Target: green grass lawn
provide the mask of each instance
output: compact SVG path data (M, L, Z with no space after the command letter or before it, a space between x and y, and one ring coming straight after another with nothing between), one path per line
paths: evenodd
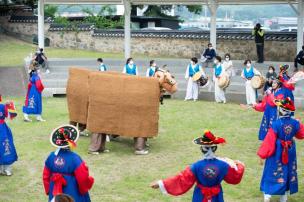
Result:
M192 190L183 196L175 198L163 195L158 190L153 190L148 186L152 181L176 174L190 164L200 159L202 155L198 146L193 145L192 140L201 135L204 129L209 129L218 135L226 138L228 144L219 147L218 155L240 160L246 163L246 171L242 183L236 186L223 184L226 202L257 202L262 201L262 195L259 190L259 184L263 167L258 164L259 160L255 153L260 143L257 139L257 134L262 114L251 111L241 110L239 106L235 104L221 105L209 102L187 102L171 100L165 100L165 105L160 107L160 131L158 137L150 140L151 152L148 156L133 156L132 139L122 139L118 142L111 142L106 145L111 153L95 156L86 154L90 139L86 137L80 137L76 151L88 164L91 174L95 179L95 184L90 192L92 201L105 202L121 201L130 202L191 201ZM26 123L22 122L21 106L24 98L13 98L17 103L17 107L20 114L16 120L7 122L12 130L14 137L19 159L13 166L14 175L10 177L0 176L0 201L48 201L44 194L41 175L45 160L50 152L56 149L49 144L49 135L53 128L68 122L68 116L65 98L50 98L44 99L44 118L48 121L44 123ZM303 142L297 142L298 156L299 192L290 198L289 202L301 202L304 198L304 183ZM303 111L297 113L297 117L304 117Z

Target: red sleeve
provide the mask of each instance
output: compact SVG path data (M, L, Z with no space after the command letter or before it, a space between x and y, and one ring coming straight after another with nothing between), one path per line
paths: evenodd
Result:
M269 95L268 95L266 99L266 102L272 107L276 106L274 102L274 101L276 98L273 93ZM282 95L279 95L278 98L281 98Z
M275 151L276 147L276 142L277 136L273 129L271 128L270 128L264 140L257 153L260 158L265 159L273 155Z
M84 195L85 194L92 188L94 182L94 178L90 176L89 177L89 172L88 168L85 163L86 162L82 162L78 168L74 171L74 174L76 178L78 184L79 192Z
M40 93L44 90L44 87L41 81L41 79L37 80L35 83L36 87Z
M235 164L237 165L237 169L230 167L229 168L228 172L224 179L228 184L239 184L241 181L245 170L245 166L241 164Z
M255 110L260 112L264 112L266 107L266 100L267 96L265 96L262 101L262 102L254 106L254 108Z
M45 191L45 193L48 195L49 194L50 182L51 175L51 171L45 166L43 172L43 183Z
M295 85L290 83L287 82L289 81L284 80L282 83L283 87L284 87L292 91L295 90Z
M304 139L304 124L300 124L300 128L296 135L294 136L298 139Z
M189 166L186 169L177 175L173 177L168 178L164 180L163 179L164 188L166 189L167 193L176 196L181 195L185 193L192 188L192 187L196 181L196 177L195 176L192 172Z

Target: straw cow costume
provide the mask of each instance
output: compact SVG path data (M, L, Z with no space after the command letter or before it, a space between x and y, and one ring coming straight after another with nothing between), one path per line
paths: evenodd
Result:
M77 98L80 92L69 90L67 92L70 119L78 122L87 124L87 129L94 134L104 134L103 136L99 135L96 141L92 141L88 152L100 152L104 151L105 147L106 138L105 134L114 134L121 136L134 138L135 144L135 154L147 154L146 141L147 138L157 136L158 132L159 107L160 87L160 81L156 78L149 78L132 76L116 72L105 72L89 71L87 77L82 81L87 83L83 84L87 90L83 90L82 99L84 100L83 104L79 107ZM68 88L74 89L79 88L79 81L72 82L72 80L76 80L80 77L81 71L71 68Z
M183 171L179 174L173 177L168 178L163 180L159 180L158 182L152 183L151 187L155 189L159 188L163 193L168 194L175 196L181 195L185 193L191 189L195 185L192 201L195 202L224 202L223 191L221 184L223 180L230 184L237 184L241 181L245 168L243 163L226 158L220 158L216 157L214 153L217 149L217 145L220 144L225 143L225 140L222 138L214 136L210 131L205 131L203 136L196 139L194 141L195 144L201 145L201 150L204 155L203 159L189 166Z
M45 166L43 172L43 181L45 192L49 197L50 202L54 196L64 193L72 196L75 202L91 202L90 197L88 192L91 188L93 186L94 180L89 174L88 168L85 163L78 154L71 151L72 148L76 146L76 143L79 137L79 132L77 128L71 125L66 125L58 128L53 131L50 137L51 144L59 149L55 151L50 154L45 162Z
M266 160L260 188L264 195L264 201L269 202L272 195L280 195L280 202L287 202L287 192L293 194L298 192L297 160L296 155L296 151L295 138L300 139L304 139L304 125L297 120L291 118L291 114L296 110L293 101L289 97L281 100L275 100L275 102L278 107L278 119L273 123L266 136L258 152L259 157Z
M79 130L81 135L85 135L85 131L87 122L87 118L88 104L89 103L88 99L89 83L88 85L89 75L90 71L85 69L79 68L70 68L69 73L69 78L67 84L67 98L70 124L78 127Z
M0 174L2 175L11 176L12 174L12 165L18 158L14 144L12 133L5 121L6 118L12 119L16 117L17 115L14 104L13 102L7 102L6 104L2 104L1 101L1 94L0 97Z

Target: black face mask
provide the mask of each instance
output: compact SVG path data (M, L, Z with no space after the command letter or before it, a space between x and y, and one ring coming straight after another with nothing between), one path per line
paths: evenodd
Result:
M212 146L208 147L204 146L201 146L201 150L203 154L206 154L208 151L210 147L213 153L214 152L217 150L217 146Z

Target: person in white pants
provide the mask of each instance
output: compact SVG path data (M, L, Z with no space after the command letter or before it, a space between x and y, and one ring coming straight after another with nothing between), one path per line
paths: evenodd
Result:
M222 59L221 58L220 56L216 56L214 60L215 67L214 69L213 80L215 83L215 101L218 103L224 103L225 105L226 101L225 94L224 90L220 88L218 84L219 80L219 78L225 74L225 71L221 64Z
M251 60L247 59L244 63L245 67L242 72L241 77L246 80L245 84L246 88L246 97L247 105L250 106L257 104L256 99L257 101L257 93L256 89L253 88L251 84L251 80L254 76L258 75L262 75L261 74L257 69L253 67Z
M196 101L198 100L199 88L197 81L193 81L192 78L197 72L202 72L204 75L202 68L198 63L198 59L196 57L192 57L190 63L187 67L187 69L185 75L185 79L188 80L187 89L185 100L185 101L192 100Z

